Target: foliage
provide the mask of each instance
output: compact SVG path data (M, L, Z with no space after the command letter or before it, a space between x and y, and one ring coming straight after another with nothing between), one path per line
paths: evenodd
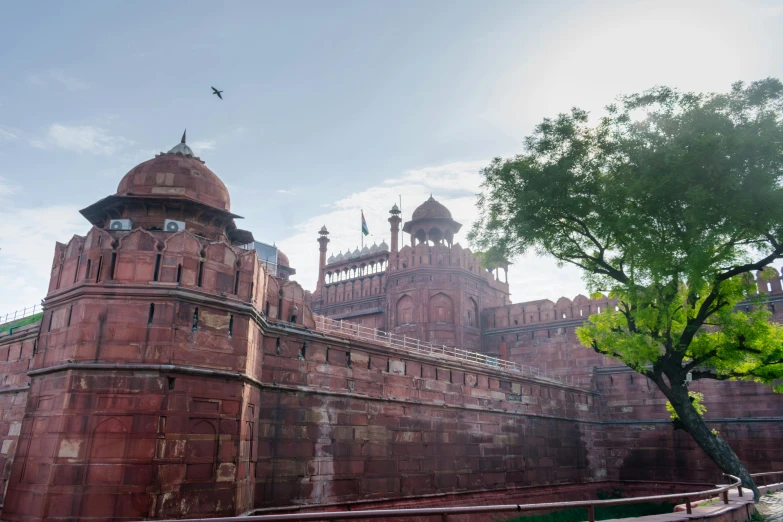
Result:
M669 513L672 513L674 509L674 504L668 503L659 503L643 503L595 507L595 514L596 520L606 520L620 518L628 518ZM528 515L512 519L510 522L584 522L588 516L585 508L572 508L570 509L560 510L541 515Z
M707 410L706 406L703 403L704 397L702 393L690 391L688 394L691 404L698 415L703 417ZM670 415L671 420L675 430L680 429L685 429L679 416L671 402L667 401L665 406ZM717 436L720 433L715 429L711 430L712 434Z
M703 394L699 392L689 392L689 396L692 404L697 413L702 416L706 413L707 409L703 402ZM679 420L679 416L670 402L666 402L666 409L670 414L670 418L674 421Z
M674 387L688 387L684 377L690 372L694 379L743 379L772 384L783 376L783 328L769 322L770 313L755 294L753 275L783 255L783 84L774 78L747 84L738 83L726 94L683 93L664 87L620 98L593 127L585 111L578 109L543 121L526 141L526 152L510 159L496 158L483 172L485 180L478 204L480 216L469 237L480 250L493 249L507 258L531 249L582 268L591 291L604 291L619 304L591 317L577 332L582 344L620 360L653 380L668 396ZM783 393L782 383L774 387Z
M13 328L16 328L30 324L40 321L44 313L38 313L19 320L4 324L0 326L0 332L4 332L9 330Z

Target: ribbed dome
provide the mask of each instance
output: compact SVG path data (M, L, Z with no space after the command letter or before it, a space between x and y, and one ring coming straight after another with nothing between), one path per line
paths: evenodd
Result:
M185 144L183 134L183 141L169 151L136 166L121 179L116 194L121 196L134 195L145 195L178 197L185 197L230 212L230 197L226 187L216 174L209 169L201 160L193 156L192 150Z
M361 251L361 255L366 255L370 253L370 251L368 247L366 246L364 246Z
M358 248L358 246L351 255L351 258L356 258L360 257L360 252Z
M373 244L369 249L369 253L373 254L377 252L379 248L377 244L373 243Z
M340 251L336 257L335 256L335 261L342 261L344 258L344 256L341 251Z
M438 202L431 196L431 197L417 208L414 211L412 215L412 220L431 218L446 218L451 219L452 217L451 213L445 206Z
M382 241L378 248L379 248L379 251L388 251L389 249L389 248L385 241Z
M327 260L327 264L330 264L335 262L335 257L332 253Z

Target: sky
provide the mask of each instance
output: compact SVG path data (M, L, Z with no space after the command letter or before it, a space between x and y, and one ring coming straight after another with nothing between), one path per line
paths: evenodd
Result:
M693 91L727 91L733 82L783 76L783 0L637 1L366 1L254 2L175 1L95 2L7 2L0 18L0 296L0 314L38 303L45 295L56 241L67 242L73 234L86 234L90 225L77 211L116 191L117 182L134 166L175 145L187 127L189 143L231 190L231 210L245 218L238 224L265 242L277 244L289 257L304 288L313 290L317 277L317 231L325 224L331 233L330 254L355 248L360 243L360 210L364 211L373 241L389 240L388 209L402 197L403 220L432 193L464 225L457 239L462 245L475 215L482 169L496 156L508 157L523 151L522 142L540 120L577 106L597 115L616 97L662 84ZM514 302L575 296L586 291L578 271L531 253L514 261L508 277ZM225 91L223 102L211 94L212 85Z

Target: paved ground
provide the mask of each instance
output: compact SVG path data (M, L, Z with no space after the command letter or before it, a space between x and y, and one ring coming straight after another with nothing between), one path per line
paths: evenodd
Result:
M778 491L771 495L763 494L759 502L756 506L757 512L763 517L766 522L783 522L783 491ZM762 487L762 493L766 493Z

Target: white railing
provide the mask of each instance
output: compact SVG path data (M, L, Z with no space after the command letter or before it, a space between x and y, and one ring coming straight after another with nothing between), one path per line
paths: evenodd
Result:
M403 335L399 335L341 320L336 320L314 314L315 323L317 331L378 343L390 347L412 353L422 354L437 357L445 357L496 369L524 374L539 379L574 385L573 376L563 376L543 371L537 368L459 348L442 345L438 345Z
M34 305L31 307L26 307L21 310L17 310L13 312L10 312L0 316L0 325L11 322L42 312L43 310L41 305Z

